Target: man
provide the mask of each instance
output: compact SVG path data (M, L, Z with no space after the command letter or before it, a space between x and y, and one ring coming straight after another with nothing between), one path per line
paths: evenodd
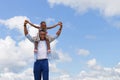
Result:
M49 80L49 70L48 63L48 59L47 54L48 56L47 52L47 48L45 40L46 36L45 37L46 33L47 32L41 31L39 31L39 36L36 38L39 38L40 41L38 43L38 51L36 56L36 60L34 64L34 79L37 80L41 80L41 73L43 76L43 80ZM29 34L26 26L27 22L25 20L24 25L24 33L27 38L32 42L35 43L35 39L30 36L30 34ZM58 31L57 30L56 36L52 37L48 36L49 42L51 42L57 38L60 34L62 29L62 23L58 25L60 25L60 27Z

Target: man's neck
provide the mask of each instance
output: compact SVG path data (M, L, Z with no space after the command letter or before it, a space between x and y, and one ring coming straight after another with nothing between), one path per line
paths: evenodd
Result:
M47 39L41 39L40 37L40 41L45 41Z

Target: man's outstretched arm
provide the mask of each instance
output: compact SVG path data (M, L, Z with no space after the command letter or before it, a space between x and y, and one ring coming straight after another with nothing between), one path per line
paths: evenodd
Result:
M56 32L56 36L52 37L53 36L48 36L49 41L51 42L55 40L57 38L58 38L61 33L62 29L62 24L61 22L59 30Z
M27 24L27 21L24 21L24 35L32 42L34 42L34 39L29 35L26 24Z

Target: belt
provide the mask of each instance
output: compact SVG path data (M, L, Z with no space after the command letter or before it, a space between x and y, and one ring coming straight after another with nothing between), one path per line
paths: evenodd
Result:
M49 59L36 59L36 61L40 61L47 60Z

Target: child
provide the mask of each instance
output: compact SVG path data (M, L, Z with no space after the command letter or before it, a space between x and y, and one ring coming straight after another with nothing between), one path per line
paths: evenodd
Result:
M53 26L49 27L46 26L46 22L44 21L43 20L40 24L40 26L37 26L33 24L26 20L24 20L32 26L38 29L40 33L40 31L42 31L46 32L47 35L47 29L50 29L62 24L60 21L58 24L57 24ZM51 52L49 38L48 40L47 36L46 34L46 40L45 38L46 41L48 54L49 53ZM34 52L37 52L38 48L38 41L35 41L35 45ZM40 36L40 35L39 34L39 36Z

